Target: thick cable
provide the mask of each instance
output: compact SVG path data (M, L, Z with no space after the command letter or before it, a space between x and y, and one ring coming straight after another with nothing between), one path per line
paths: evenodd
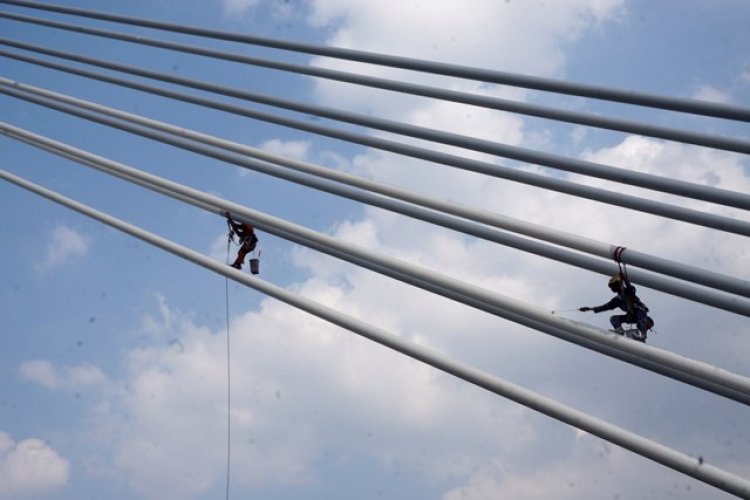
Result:
M424 282L419 283L415 281L414 285L439 294L445 297L509 320L580 346L640 367L684 383L692 385L750 406L750 397L740 392L713 381L709 381L690 373L682 372L664 364L621 351L614 347L606 346L585 338L572 336L567 332L521 315L503 310L461 295L450 289L440 289L430 283ZM323 246L296 233L276 229L274 234L280 237L328 254L405 282L404 276L393 272L386 267L377 266L370 262L341 252L336 248ZM129 178L123 174L122 178L157 192L217 214L224 215L224 208L219 208L172 191L162 186L150 184L136 178ZM88 166L99 169L96 163L90 159L85 159L69 152L58 150L50 144L41 148L57 155ZM570 320L562 319L573 324L587 325Z
M279 116L248 109L248 108L189 95L173 91L45 61L17 54L0 51L0 55L103 81L232 113L320 134L412 157L527 184L576 196L649 213L740 235L750 236L750 223L740 220L707 213L592 187L493 164L375 137L363 135Z
M376 265L359 257L342 252L339 248L322 245L317 241L308 239L296 233L274 228L274 234L288 240L331 255L390 277L406 282L464 304L509 320L580 346L643 368L745 404L750 405L750 396L715 382L706 380L693 374L679 371L658 361L654 361L621 351L615 347L602 345L590 339L574 336L565 331L515 313L507 311L465 296L450 289L437 287L432 283L424 281L410 281L410 277L393 271L387 267ZM136 178L131 178L125 175L116 174L124 179L152 190L211 212L224 214L224 210L173 191L165 187L148 183ZM68 159L96 169L101 169L97 162L79 156L69 151L60 150L52 145L37 145L36 146ZM563 318L563 321L588 327L588 325Z
M0 178L103 223L205 268L348 330L468 382L629 450L729 493L746 497L750 496L750 481L741 477L658 443L529 390L467 365L450 359L436 352L366 323L232 268L185 247L87 206L0 169Z
M492 83L636 105L741 121L750 122L750 109L722 103L695 100L592 85L467 66L384 54L352 49L297 42L203 28L64 6L47 4L25 0L0 0L0 3L73 15L108 21L217 39L373 64L475 80Z
M196 200L199 204L213 206L213 211L222 214L228 209L236 219L251 224L259 229L345 260L401 281L490 313L520 323L628 362L635 360L637 365L746 404L750 398L750 378L701 362L631 340L592 326L559 318L537 307L456 279L317 232L298 225L133 168L5 124L4 129L14 131L12 135L49 143L52 147L89 159L87 165L164 194L179 193L179 199Z
M0 38L0 44L94 66L227 96L302 113L309 114L401 135L407 136L557 169L682 196L744 209L750 209L750 197L745 194L630 170L510 145L502 144L486 140L357 113L285 99L199 80L144 69L7 39ZM493 165L490 170L498 170L497 166ZM483 173L491 174L485 168Z
M101 37L249 65L268 68L349 83L492 109L581 125L641 135L739 153L750 154L750 141L740 138L715 136L692 131L567 110L442 88L416 84L313 66L290 63L206 48L95 28L22 15L0 12L1 18Z
M473 224L429 210L419 209L414 204L440 211L441 203L428 197L416 197L412 193L297 160L291 160L253 148L140 116L23 84L14 84L11 89L6 86L7 80L0 78L0 92L79 117L188 150L293 182L399 213L491 241L607 275L617 273L617 268L612 264L523 238L519 238L487 227L481 221L471 217L468 219L481 224ZM669 293L741 314L750 315L750 303L740 301L728 296L693 287L634 270L632 281ZM694 275L701 275L709 281L718 281L727 287L721 289L747 296L749 287L747 281L707 272L699 273L697 269L673 264L669 267L687 268ZM308 175L295 174L275 165L226 154L213 148L230 151L282 164ZM104 117L97 113L125 120L173 135L165 136ZM339 182L344 180L368 191L352 190L339 185L317 180L309 175ZM388 196L395 194L409 203L400 203L390 199L368 193L372 190ZM610 246L600 244L607 258L611 257ZM565 242L554 238L555 233L545 235L557 245ZM212 149L196 146L192 141L210 145ZM22 94L26 91L31 92L37 97ZM65 105L48 102L48 98ZM95 113L81 111L81 107ZM568 240L576 235L567 235ZM78 110L67 105L77 106Z

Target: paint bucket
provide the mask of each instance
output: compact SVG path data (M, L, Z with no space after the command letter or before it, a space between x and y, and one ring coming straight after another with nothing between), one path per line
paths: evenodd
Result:
M252 258L249 260L250 266L250 272L254 275L260 274L259 273L259 259L257 258Z

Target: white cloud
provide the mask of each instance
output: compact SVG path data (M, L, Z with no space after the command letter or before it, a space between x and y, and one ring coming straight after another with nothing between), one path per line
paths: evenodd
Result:
M28 380L39 384L49 389L56 389L61 387L79 389L105 386L108 381L106 375L97 367L90 364L86 364L74 366L55 367L51 362L44 360L33 360L22 363L18 369L22 377Z
M37 266L38 270L46 270L62 266L84 256L88 252L89 238L83 235L77 231L61 224L53 230L50 236L45 255Z
M484 1L474 2L471 9L465 9L459 0L451 0L438 3L424 1L408 2L387 1L383 2L354 3L343 0L317 0L312 3L310 22L315 26L337 27L329 39L332 45L358 48L366 50L374 49L388 53L444 60L462 60L469 64L492 61L492 67L519 68L537 68L546 73L558 71L564 60L561 42L574 40L588 27L616 14L623 4L621 0L548 2L542 5L523 2L506 2ZM523 41L523 50L518 50L518 41ZM531 56L526 61L521 53Z
M616 17L622 12L624 2L620 0L577 0L544 3L488 1L473 2L468 10L460 0L443 1L438 4L432 2L351 2L344 0L317 0L312 3L310 21L313 26L334 28L327 41L330 45L438 61L445 61L486 68L544 76L559 75L564 71L566 60L565 50L593 26ZM316 81L317 94L323 102L338 106L372 113L381 116L401 116L420 100L389 92L369 90L356 86L325 81ZM369 75L401 79L451 88L461 84L450 78L431 76L400 70L329 59L316 59L313 64Z
M310 141L283 141L279 139L270 139L260 144L258 147L266 152L296 160L307 160L310 149ZM237 167L237 171L241 177L245 177L251 174L252 170L245 168Z
M209 246L209 256L212 258L221 262L226 262L231 263L231 259L233 258L232 252L236 250L236 246L229 245L229 250L227 250L228 244L228 233L224 233L215 237Z
M0 431L0 498L20 497L45 493L63 488L68 482L70 478L70 464L45 442L35 438L26 439L16 443L8 433Z
M727 104L732 102L731 96L728 93L710 85L704 85L699 85L694 91L692 97L695 99Z
M515 405L499 402L478 389L464 386L423 366L269 299L259 312L236 317L232 325L233 385L233 465L247 472L234 478L239 485L296 484L314 480L314 463L322 448L334 456L350 454L355 449L387 465L394 460L423 475L465 474L484 455L483 446L492 441L509 449L520 446L534 434L523 421L523 414ZM174 322L173 336L180 339L180 346L157 344L132 351L126 361L127 379L111 386L116 388L96 416L100 435L106 435L115 449L113 466L125 474L134 489L147 498L192 498L204 492L222 477L225 455L226 388L225 339L182 318ZM306 283L300 292L338 308L352 309L350 298L335 286L316 280ZM358 299L353 306L368 317L379 309L367 310ZM498 418L508 424L507 430L493 428ZM427 446L438 451L425 457L419 450ZM450 432L456 425L465 431ZM434 435L445 436L435 443Z
M446 494L443 500L477 500L491 498L521 498L531 500L554 498L562 500L573 500L583 498L662 498L671 497L696 500L715 497L716 492L711 486L701 484L686 486L680 481L680 474L661 465L639 460L632 460L632 454L597 438L587 436L576 441L569 454L559 459L548 460L531 470L519 470L515 467L501 467L494 463L485 464L474 474L468 483Z
M270 153L299 160L305 160L308 154L310 147L310 141L283 141L276 139L264 141L259 147L262 149Z
M26 379L37 383L47 388L53 389L59 385L59 379L54 368L50 362L42 360L35 360L22 363L20 367L20 374Z
M86 364L77 366L66 368L66 379L71 386L78 388L104 386L108 381L106 375L97 367L90 364Z
M222 0L223 5L225 13L229 15L241 15L248 10L252 8L258 4L258 0Z
M288 158L299 160L307 160L310 148L310 141L284 141L277 139L273 139L262 142L258 147L266 152ZM252 170L237 167L237 170L242 177L249 176Z

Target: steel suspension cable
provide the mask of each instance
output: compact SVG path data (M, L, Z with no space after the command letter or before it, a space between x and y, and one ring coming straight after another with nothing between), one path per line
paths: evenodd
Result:
M1 3L120 23L228 41L261 46L398 68L518 87L630 104L741 121L750 122L750 109L721 103L694 100L627 90L545 78L453 64L344 48L297 42L203 28L84 9L25 0L0 0Z
M471 224L427 210L422 210L412 204L444 212L447 207L449 213L453 205L379 183L297 160L292 160L254 148L104 106L0 78L0 92L76 116L228 162L263 173L413 217L442 226L569 264L610 275L619 271L615 262L592 259L554 247L492 230L481 224L488 222L480 217L484 212L466 209L451 212L480 224ZM741 314L750 315L750 303L745 304L729 297L690 287L631 269L631 281L669 293ZM719 284L716 288L746 296L750 295L750 285L747 281L668 262L662 259L655 259L669 271L678 268L684 271L688 278L699 276L698 282L706 285ZM540 226L534 231L555 244L565 244L580 237ZM398 204L392 200L345 188L338 185L314 180L309 175L343 183L405 201L409 204ZM255 162L196 146L191 141L197 141L203 144L268 161L275 164ZM103 117L102 114L171 134L176 137L164 136ZM611 245L600 243L598 256L609 258L612 254ZM275 165L280 164L308 175L297 175ZM46 98L77 107L73 108L47 101ZM24 95L25 90L43 98ZM523 230L523 221L512 221L517 225ZM82 112L81 108L95 113ZM558 232L563 238L556 238Z
M750 496L750 481L734 474L622 428L468 365L452 360L441 354L306 298L222 264L195 251L92 208L21 178L4 170L0 170L0 178L112 227L200 266L320 318L465 381L596 436L701 481L733 494L741 496Z
M730 191L629 170L563 156L495 142L381 118L315 105L308 104L208 82L139 68L7 39L0 38L0 44L68 60L170 83L176 84L196 89L302 113L309 114L392 133L444 144L528 163L536 164L556 169L618 182L743 209L750 209L750 196ZM498 167L481 172L491 175ZM4 51L0 55L8 56Z
M639 343L589 325L560 318L542 309L442 274L377 253L249 208L98 156L11 126L5 126L6 131L12 130L11 137L25 137L29 142L39 141L50 146L50 151L66 151L69 158L86 158L83 164L167 195L177 194L176 198L203 207L207 206L217 214L229 210L235 219L250 223L257 228L428 291L599 352L622 360L745 404L750 404L750 378L669 352Z
M198 97L84 70L69 67L17 54L0 51L0 55L99 80L236 114L248 117L312 132L420 159L506 179L589 199L724 231L750 236L750 223L743 221L614 192L608 191L516 169L501 167L495 164L466 158L376 137L367 136L329 127L252 110L248 108ZM748 196L737 193L732 194L744 201Z
M731 492L735 494L742 495L748 495L750 491L750 488L748 488L748 482L742 478L738 478L743 481L744 481L744 483L740 483L740 486L738 487L736 482L732 482L731 481L731 486L726 486L728 485L726 484L730 484L730 480L734 481L734 477L731 476L731 473L729 479L724 475L718 475L713 474L716 471L712 471L712 473L710 480L700 479L703 480L709 483L717 486L725 490L726 491ZM26 186L21 185L24 183L20 182L17 182L17 180L14 180L8 177L5 173L0 171L0 175L7 180L8 180L22 186L35 192L37 192L37 194L41 194L44 196L46 196L51 199L55 199L52 197L41 193L37 190L33 190L35 189ZM185 258L187 258L194 262L199 263L192 257L196 257L195 256L191 256L185 257L184 254L182 256L179 251L171 250L169 247L169 243L165 243L161 242L163 243L154 243L156 244L162 248L166 249L181 256ZM695 464L689 467L682 462L679 462L681 469L676 466L672 465L668 465L671 467L681 471L682 472L689 470L694 473L695 466L696 468ZM35 2L2 2L2 0L0 0L0 3L12 3L22 5L20 4L33 3ZM229 479L228 478L229 471L227 471L227 498L228 496L229 487L228 483ZM148 237L147 237L143 239L150 242L152 242L153 241L148 241L152 238ZM432 366L438 366L439 368L440 362L437 363L436 364L430 363L434 365ZM206 267L212 270L211 266L207 265L203 267ZM698 465L702 466L704 465L701 460ZM528 406L535 409L538 409L533 406L529 404ZM388 345L388 342L380 342L386 345ZM622 445L629 449L635 449L633 448L629 448L628 446ZM699 470L698 474L703 474L703 472ZM421 359L417 356L412 356L418 359ZM662 463L666 463L660 460L656 460ZM229 344L227 344L227 349L229 349ZM59 198L56 202L60 203ZM689 475L693 475L693 477L697 477L698 476L694 476L692 473ZM227 343L229 342L229 338L227 338ZM732 489L733 490L728 489L726 489L731 487ZM81 213L86 213L81 210L78 210L83 212ZM542 412L550 415L544 411ZM592 434L597 434L594 432L592 432ZM567 420L563 420L561 417L561 420L565 421ZM672 459L671 455L669 459ZM118 229L120 229L119 226ZM644 455L646 455L645 452ZM680 458L679 455L678 458ZM65 204L67 203L62 203ZM229 270L224 270L227 271ZM216 271L219 272L221 271ZM444 370L447 371L449 370ZM496 392L498 391L493 391ZM229 409L228 412L229 414ZM538 410L541 411L543 410ZM592 431L587 431L590 432ZM720 471L723 472L725 471Z
M435 87L346 72L308 65L297 64L183 44L112 31L21 15L0 12L0 18L65 30L80 34L85 34L233 62L262 67L393 91L531 116L581 125L653 137L728 151L750 154L750 141L740 138L724 137L621 119L554 108L523 102Z

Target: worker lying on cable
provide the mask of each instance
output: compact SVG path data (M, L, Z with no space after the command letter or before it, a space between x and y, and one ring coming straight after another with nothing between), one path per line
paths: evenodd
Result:
M231 266L237 269L241 269L245 259L246 255L254 250L258 242L258 240L253 228L250 224L242 222L236 222L232 219L231 215L228 211L225 213L230 232L230 240L234 233L238 236L240 246L238 252L237 256L234 262Z
M637 297L635 287L631 284L624 274L613 275L609 280L608 287L617 295L608 302L602 305L593 307L582 307L578 310L582 312L591 311L596 313L617 308L624 310L627 313L623 315L614 315L610 317L610 322L614 329L614 332L621 335L626 334L621 325L625 323L633 323L637 325L638 333L631 337L645 343L648 330L652 328L654 324L653 319L647 315L649 308Z

